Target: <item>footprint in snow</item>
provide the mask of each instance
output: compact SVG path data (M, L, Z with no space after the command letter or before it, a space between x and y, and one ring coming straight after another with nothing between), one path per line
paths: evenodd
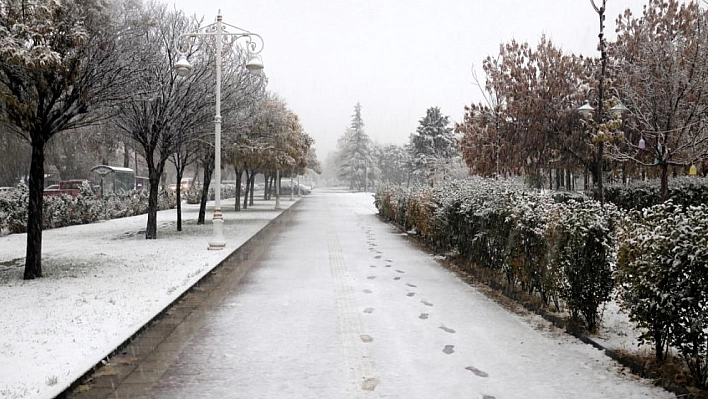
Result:
M476 375L480 377L486 378L488 375L487 373L472 366L466 367L466 369L472 372Z
M371 336L364 334L363 334L359 336L363 342L368 343L373 341L373 338Z

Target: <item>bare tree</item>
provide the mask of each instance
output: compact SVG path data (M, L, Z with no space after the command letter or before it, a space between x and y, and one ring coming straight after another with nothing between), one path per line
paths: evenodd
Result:
M617 59L617 83L622 99L630 114L626 122L629 134L624 135L623 140L609 149L610 155L619 160L635 162L646 167L659 167L661 179L661 194L664 200L668 198L668 184L669 166L678 166L687 168L707 154L708 134L705 127L708 108L708 18L697 2L682 3L676 0L650 0L640 17L634 17L628 9L617 21L618 38L611 51Z
M139 18L135 18L134 31L141 34L135 36L134 54L142 68L135 72L136 83L132 91L118 106L119 111L114 119L114 123L131 139L139 146L147 164L149 184L148 215L146 230L146 239L157 239L157 205L160 180L169 157L177 152L183 142L189 138L189 132L195 132L209 121L207 106L213 98L212 91L208 89L206 83L211 76L212 69L196 65L195 73L187 78L180 78L172 68L178 57L176 41L180 34L196 28L196 22L191 22L181 11L169 11L166 5L152 3L136 11ZM195 46L191 51L197 52L204 49Z

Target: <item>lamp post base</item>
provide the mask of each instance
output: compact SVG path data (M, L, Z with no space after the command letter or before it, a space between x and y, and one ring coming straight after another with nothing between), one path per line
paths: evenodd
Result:
M212 222L213 224L213 230L214 234L212 239L209 243L209 250L220 250L225 248L226 243L223 234L223 222L224 224L222 213L220 208L215 208Z

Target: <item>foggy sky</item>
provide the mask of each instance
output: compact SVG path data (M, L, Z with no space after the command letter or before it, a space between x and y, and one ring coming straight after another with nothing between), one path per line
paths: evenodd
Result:
M191 15L204 16L206 23L212 23L221 9L224 22L260 34L266 43L262 55L269 82L268 88L286 100L290 109L299 115L306 132L315 139L318 157L323 160L349 124L355 103L361 102L366 134L380 143L406 143L428 107L437 106L454 121L461 121L465 105L482 100L479 88L473 84L473 69L484 83L482 61L488 55L497 56L500 45L513 39L535 46L544 34L565 52L597 57L599 19L589 0L301 0L294 1L276 0L177 0L173 5ZM609 40L614 39L615 19L627 7L638 16L647 0L608 0L605 33Z

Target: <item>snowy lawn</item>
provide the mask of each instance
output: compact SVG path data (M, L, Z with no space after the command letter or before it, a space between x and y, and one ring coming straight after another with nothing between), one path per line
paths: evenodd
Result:
M0 392L0 398L52 398L60 393L132 335L232 252L265 226L281 212L273 210L275 201L256 201L255 206L240 212L233 212L232 200L224 202L224 233L227 243L226 251L207 251L212 231L211 218L213 202L207 208L207 225L196 225L198 205L183 205L183 232L176 232L176 210L158 212L158 240L147 240L143 237L148 215L132 217L45 231L43 235L43 278L30 281L22 280L26 242L25 233L0 237ZM294 202L281 198L281 208L289 208Z

